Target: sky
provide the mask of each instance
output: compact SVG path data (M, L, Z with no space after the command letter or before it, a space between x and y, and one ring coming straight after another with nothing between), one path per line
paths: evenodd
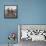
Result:
M16 9L16 6L5 6L5 9L9 9L7 8L11 9L12 7L13 10Z

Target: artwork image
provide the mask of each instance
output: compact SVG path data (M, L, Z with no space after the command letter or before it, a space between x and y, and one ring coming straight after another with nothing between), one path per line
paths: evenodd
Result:
M13 5L5 5L4 8L4 18L17 18L17 6Z
M38 41L46 41L46 25L28 25L24 24L26 25L19 25L18 30L20 28L19 32L20 30L20 40L26 39L25 40Z

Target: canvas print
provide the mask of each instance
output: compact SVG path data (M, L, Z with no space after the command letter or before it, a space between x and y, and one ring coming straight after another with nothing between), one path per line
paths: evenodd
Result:
M4 18L17 18L17 6L15 5L5 5L4 8Z
M18 29L19 28L20 28L19 32L20 30L20 42L21 40L25 40L38 41L46 41L46 25L28 25L24 24L26 25L19 25Z

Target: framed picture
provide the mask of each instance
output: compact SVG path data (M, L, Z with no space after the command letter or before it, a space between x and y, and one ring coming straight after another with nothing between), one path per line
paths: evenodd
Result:
M18 40L19 42L23 40L24 41L25 40L38 41L46 41L46 24L19 24L18 27Z
M17 12L17 6L15 5L4 5L4 18L17 18L18 14L17 16L18 13Z

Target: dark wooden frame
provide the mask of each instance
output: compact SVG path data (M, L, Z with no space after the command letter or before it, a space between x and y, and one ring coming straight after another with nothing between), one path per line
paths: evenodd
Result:
M17 19L18 17L18 5L4 5L4 18L9 19ZM17 7L16 10L16 16L14 17L6 17L5 14L5 6L16 6Z

